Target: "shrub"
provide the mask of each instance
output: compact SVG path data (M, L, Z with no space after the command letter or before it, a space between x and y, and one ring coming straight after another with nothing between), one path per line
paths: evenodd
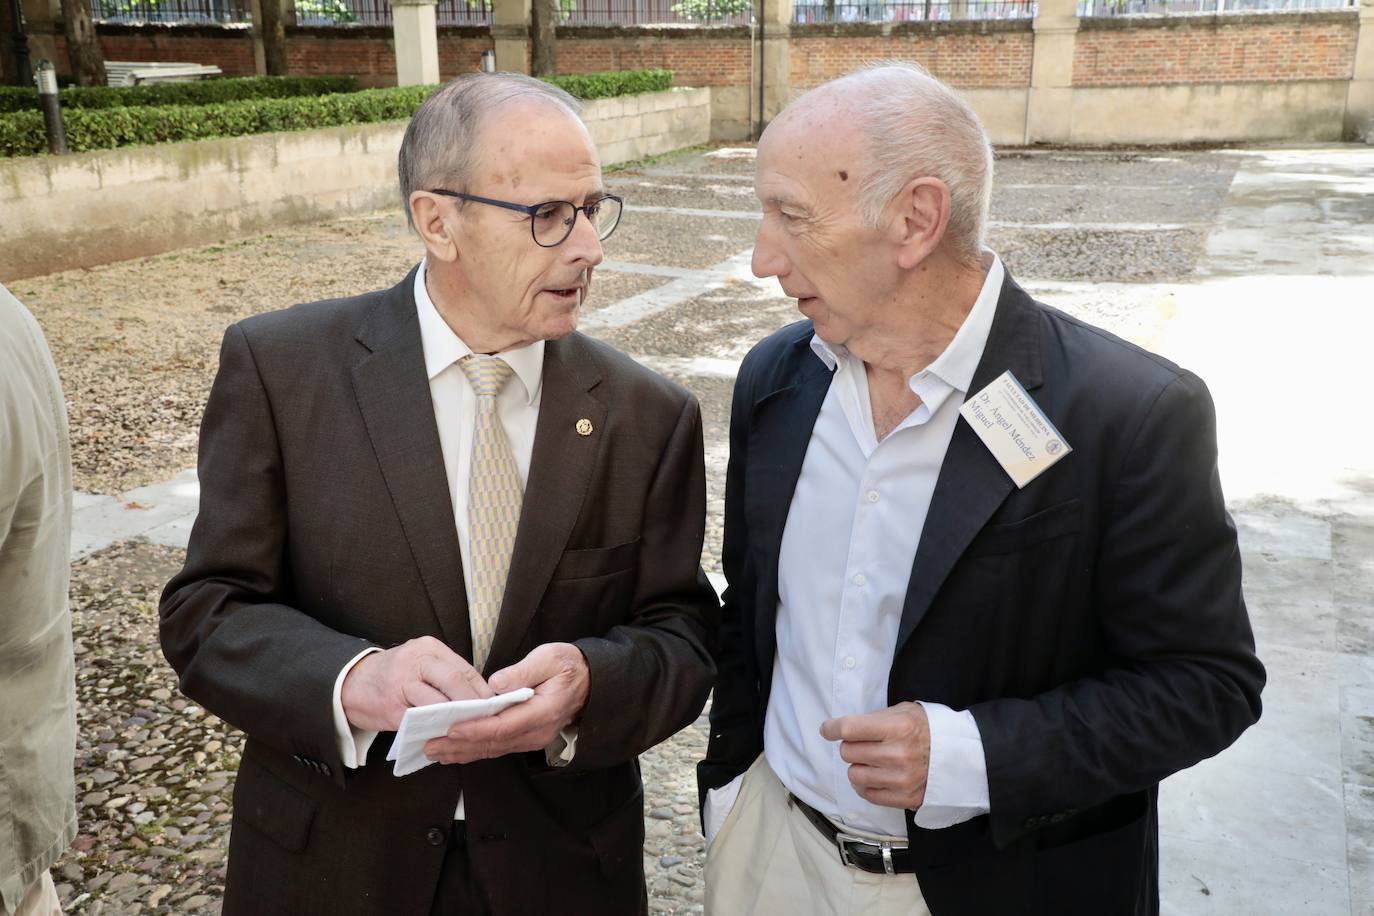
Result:
M63 110L68 147L74 152L151 144L408 119L436 86L417 86L315 95L259 98L200 105L181 104L103 107L71 107ZM591 99L664 90L671 87L672 70L648 70L553 77L548 80L580 98ZM0 157L36 155L47 150L42 113L36 109L0 114ZM157 89L244 81L221 80L198 84L165 84Z
M419 86L305 97L253 100L196 106L159 106L73 110L63 113L68 143L73 152L151 144L395 120L408 119L435 87ZM21 156L41 153L47 148L41 111L23 111L0 116L0 156Z
M673 71L664 69L556 76L543 78L548 82L560 87L579 99L587 100L662 91L672 87Z
M64 109L102 109L143 106L198 105L266 98L285 98L357 92L357 79L349 76L314 76L310 77L253 77L218 79L173 83L156 83L131 87L74 87L62 90L59 97ZM39 109L38 90L24 87L0 87L0 113Z

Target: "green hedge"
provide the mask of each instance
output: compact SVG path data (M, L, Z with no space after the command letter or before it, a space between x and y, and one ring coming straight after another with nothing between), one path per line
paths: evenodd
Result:
M281 98L260 98L214 104L66 109L63 115L69 147L73 152L274 132L408 119L436 87L417 86ZM584 99L658 91L672 87L672 70L648 70L631 72L552 77L547 80ZM41 111L25 110L0 115L0 158L43 154L47 147ZM226 80L180 86L206 85Z
M546 81L558 86L579 99L588 100L663 91L672 88L673 71L664 69L645 70L545 77Z
M407 119L436 87L417 86L285 99L260 99L214 105L120 108L63 112L69 148L74 152L152 144ZM34 155L47 150L41 111L26 111L0 115L0 157Z
M61 90L60 99L64 109L104 109L125 107L212 104L266 98L284 98L354 92L358 90L357 80L350 76L314 76L310 77L253 77L218 79L173 83L159 83L130 87L75 87ZM0 87L0 113L40 109L36 88Z

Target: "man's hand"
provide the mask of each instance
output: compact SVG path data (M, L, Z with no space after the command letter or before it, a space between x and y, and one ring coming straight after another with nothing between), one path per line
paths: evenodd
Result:
M915 810L923 804L929 765L930 739L927 715L919 703L904 702L880 711L831 719L821 725L821 735L828 740L841 742L840 757L850 764L848 777L858 794L870 803L895 808Z
M355 728L370 731L395 731L398 727L407 708L449 701L490 697L495 693L471 665L439 640L426 636L410 640L394 648L365 656L350 670L343 683L340 698L348 723Z
M493 674L489 680L491 687L501 693L526 686L534 688L534 697L495 715L460 723L450 728L447 738L433 739L425 745L425 754L439 763L463 763L545 748L561 730L577 718L586 704L590 688L590 677L585 658L576 646L566 643L552 643L537 647L520 662Z

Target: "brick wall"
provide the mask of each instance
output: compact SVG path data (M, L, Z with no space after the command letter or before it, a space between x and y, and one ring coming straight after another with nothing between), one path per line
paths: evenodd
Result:
M1218 16L1128 21L1116 20L1084 20L1076 39L1073 84L1084 87L1351 79L1359 20L1350 13L1310 13L1301 15L1279 14L1238 17Z
M287 30L288 71L293 75L356 75L364 85L395 85L396 65L391 29L387 28L340 28L314 27ZM486 28L467 27L459 29L441 29L438 34L438 52L441 77L448 78L478 69L481 52L494 47Z
M228 76L247 76L255 74L252 34L245 27L101 25L97 29L106 60L194 62L217 65ZM292 75L357 75L364 86L394 85L397 76L390 28L311 28L287 29L288 69ZM478 69L481 52L494 47L485 26L440 30L438 44L441 77L447 78ZM57 36L60 69L66 70L66 50L64 38Z
M107 60L192 62L218 65L225 74L231 76L250 76L256 73L251 33L247 27L163 26L128 26L100 25L97 30L102 50ZM67 62L65 40L59 35L59 54L65 71Z
M1094 87L1351 79L1359 20L1351 11L1309 13L1131 19L1084 19L1077 36L1073 75L1074 86ZM790 82L797 89L813 86L871 60L895 57L916 59L956 87L984 89L1015 88L1029 86L1034 41L1030 20L1009 21L891 24L796 25L791 29ZM674 70L676 86L748 86L752 54L748 28L684 29L640 26L619 28L559 28L558 72L577 73L659 67ZM244 27L101 25L98 30L107 59L216 63L227 75L251 75L254 71L252 39ZM288 29L288 61L292 74L352 74L366 85L394 85L395 64L389 28ZM485 27L442 28L439 33L440 70L445 78L476 69L481 52L493 46ZM65 45L58 33L58 62L66 64Z
M675 85L696 87L748 85L751 63L749 34L747 29L672 30L637 27L621 29L579 27L558 29L557 68L559 73L569 74L655 68L673 69Z
M888 58L915 59L944 81L962 88L989 88L1026 87L1030 82L1033 39L1030 20L1002 22L924 24L893 28L885 35L881 25L849 26L793 27L790 54L790 84L795 88L809 88L841 75L868 62Z

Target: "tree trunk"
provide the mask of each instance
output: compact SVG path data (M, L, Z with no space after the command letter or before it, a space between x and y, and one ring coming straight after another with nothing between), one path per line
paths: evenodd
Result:
M260 7L262 20L259 24L264 53L266 74L272 76L286 76L288 71L288 61L282 0L261 0Z
M825 0L824 9L824 21L829 22L834 22L836 14L836 0Z
M534 76L550 76L557 74L556 49L556 29L559 12L559 0L532 0L531 10L532 72Z
M17 50L14 44L16 30L12 21L12 12L10 0L0 0L0 85L12 86L18 84Z
M105 86L107 81L104 58L90 14L89 0L61 0L61 9L69 58L73 74L80 86Z

